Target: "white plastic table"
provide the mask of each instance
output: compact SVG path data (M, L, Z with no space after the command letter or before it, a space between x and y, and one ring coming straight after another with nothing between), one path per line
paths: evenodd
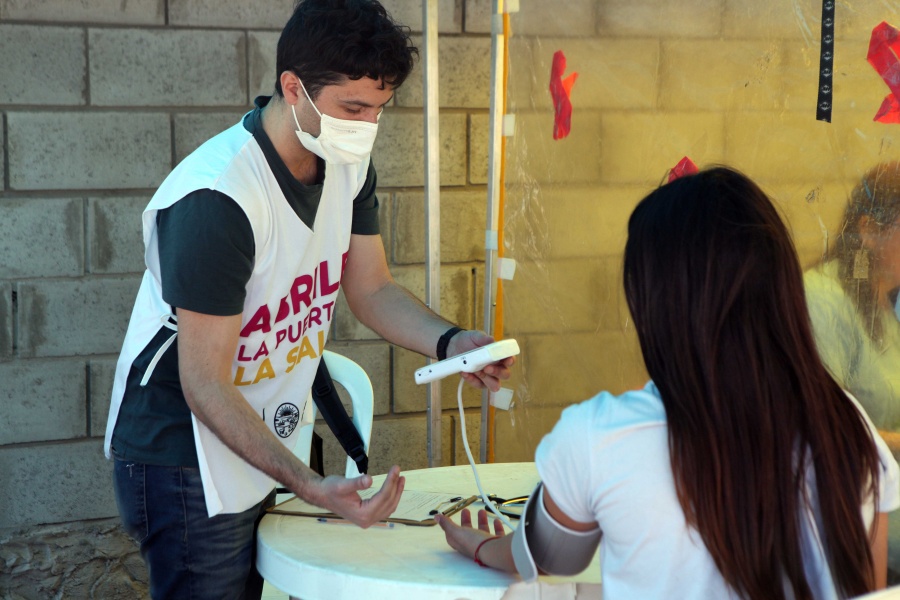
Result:
M319 523L314 518L271 514L262 519L258 532L257 568L265 579L292 597L307 600L397 600L510 600L522 598L550 600L600 598L600 574L597 560L581 575L572 578L542 577L533 584L523 584L518 576L480 567L448 547L441 528L397 524L392 528L372 528L365 530L349 525ZM534 463L498 463L478 465L478 473L486 492L503 498L529 494L539 480ZM455 494L476 495L477 490L470 465L406 471L407 488ZM381 486L384 475L373 477L375 486ZM477 510L483 505L476 503L469 508Z

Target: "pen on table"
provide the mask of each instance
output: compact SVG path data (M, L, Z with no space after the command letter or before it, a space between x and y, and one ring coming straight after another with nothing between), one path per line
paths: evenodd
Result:
M465 503L465 499L461 497L454 497L438 506L439 508L429 511L429 515L434 516L439 513L445 515L449 514L456 511L460 504ZM442 511L439 507L449 503L455 503L447 509Z
M325 524L356 525L351 522L346 520L341 519L327 518L317 518L317 522ZM386 522L380 521L370 525L370 528L374 527L387 528L394 528L394 522Z

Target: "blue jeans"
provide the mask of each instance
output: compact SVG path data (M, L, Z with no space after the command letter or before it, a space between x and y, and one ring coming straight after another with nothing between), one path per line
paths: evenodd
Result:
M115 459L114 480L116 500L125 531L140 544L140 551L149 571L151 597L155 599L178 600L213 599L258 600L262 594L263 580L255 568L256 549L255 536L256 528L266 509L274 504L274 493L249 510L235 514L221 514L212 518L208 517L199 469L195 468L156 466Z

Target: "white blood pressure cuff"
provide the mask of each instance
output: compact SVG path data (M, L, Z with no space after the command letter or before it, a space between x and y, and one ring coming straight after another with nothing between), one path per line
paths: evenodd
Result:
M588 531L576 531L559 524L547 511L543 502L543 488L540 482L531 495L523 513L519 524L513 533L512 550L515 566L522 579L527 582L534 581L540 572L553 575L574 575L583 571L590 563L599 544L602 534L600 528Z

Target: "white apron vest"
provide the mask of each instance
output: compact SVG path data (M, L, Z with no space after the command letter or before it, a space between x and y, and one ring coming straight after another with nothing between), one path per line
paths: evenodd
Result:
M357 165L327 165L322 195L311 232L287 202L255 138L239 123L201 146L175 169L161 185L142 215L146 269L116 368L104 452L110 458L110 445L131 364L163 326L173 330L172 339L159 350L157 361L177 334L169 306L162 298L156 219L157 211L169 207L195 190L210 189L223 193L238 202L250 221L255 243L255 257L242 315L242 329L231 371L234 384L272 432L286 447L293 448L334 311L339 285L349 246L354 200L365 182L369 160ZM259 502L272 490L276 482L229 450L207 427L192 415L193 431L209 516L245 511ZM142 385L150 378L153 360Z

